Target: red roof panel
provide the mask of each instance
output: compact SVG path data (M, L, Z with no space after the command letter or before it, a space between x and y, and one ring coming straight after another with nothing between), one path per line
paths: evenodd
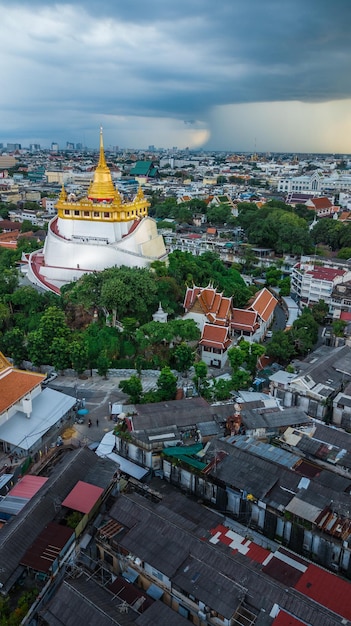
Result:
M48 479L44 477L32 475L26 475L10 490L9 495L13 496L27 499L31 499L40 489L44 485Z
M62 506L78 511L85 514L90 512L100 497L104 490L101 488L79 480L75 486L62 503Z
M272 626L306 626L306 622L303 622L282 610L281 609L278 615L274 621L273 620Z
M341 616L351 621L351 602L350 598L351 584L341 578L314 565L309 565L307 571L303 574L298 582L295 586L295 589Z

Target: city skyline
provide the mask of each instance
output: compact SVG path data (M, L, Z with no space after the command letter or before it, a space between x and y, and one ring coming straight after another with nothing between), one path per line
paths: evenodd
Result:
M219 0L215 5L207 0L181 0L175 5L152 0L146 5L136 0L133 4L108 1L101 5L94 0L49 3L44 0L6 5L0 0L3 18L0 25L0 46L3 62L3 88L0 100L0 140L4 142L36 143L48 148L53 140L63 148L68 141L93 148L98 146L99 126L103 126L106 145L117 145L124 148L169 147L229 151L351 153L351 41L348 30L351 7L347 0L337 0L332 4L324 0L288 0L283 4L275 0Z

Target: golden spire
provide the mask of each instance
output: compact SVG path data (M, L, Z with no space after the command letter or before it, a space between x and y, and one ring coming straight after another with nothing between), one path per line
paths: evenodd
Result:
M64 183L62 183L61 191L59 196L59 200L65 202L67 198L67 194L64 185Z
M95 201L112 201L115 196L116 192L109 168L106 163L104 152L102 126L100 129L100 146L99 161L95 171L93 181L90 186L88 192L88 199Z

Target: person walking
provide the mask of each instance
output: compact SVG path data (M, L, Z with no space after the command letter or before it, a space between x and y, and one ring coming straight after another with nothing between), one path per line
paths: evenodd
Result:
M99 425L99 421L100 420L96 419L96 424L97 428Z

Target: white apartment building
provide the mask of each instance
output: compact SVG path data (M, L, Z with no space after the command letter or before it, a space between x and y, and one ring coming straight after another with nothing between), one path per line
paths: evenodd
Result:
M314 304L323 299L331 308L333 290L336 285L351 280L351 272L344 268L317 265L314 261L305 262L301 261L293 267L291 277L291 293L295 294L301 306L309 306Z

